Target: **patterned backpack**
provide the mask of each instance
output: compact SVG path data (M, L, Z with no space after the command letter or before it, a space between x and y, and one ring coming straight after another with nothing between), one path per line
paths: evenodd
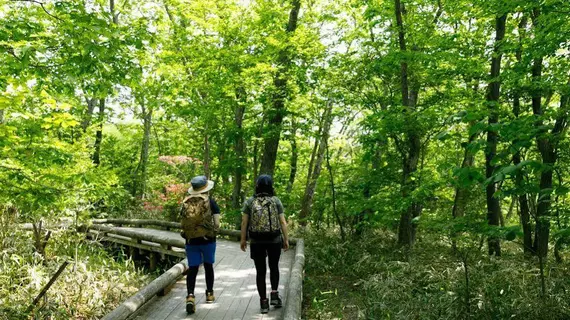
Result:
M180 212L180 216L182 229L186 239L206 237L214 238L215 234L213 216L208 195L204 194L199 194L197 195L192 195L184 199Z
M252 202L251 207L251 211L249 223L249 235L252 239L261 240L268 239L266 240L272 239L280 235L281 231L279 216L276 202L273 197L265 196L260 197L255 197Z

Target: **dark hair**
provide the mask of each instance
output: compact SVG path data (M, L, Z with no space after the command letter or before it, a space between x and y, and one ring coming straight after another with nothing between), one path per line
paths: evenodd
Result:
M259 176L256 180L255 191L255 197L262 196L274 196L275 192L273 186L273 181L271 176L266 174L264 174Z

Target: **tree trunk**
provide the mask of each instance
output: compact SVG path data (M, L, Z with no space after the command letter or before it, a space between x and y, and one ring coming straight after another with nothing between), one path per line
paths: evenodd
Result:
M411 128L405 135L405 142L407 146L407 150L402 152L402 164L403 168L402 181L402 195L404 199L410 198L413 192L418 186L417 180L412 177L417 170L421 149L420 135L416 128ZM416 227L412 220L421 214L422 207L414 200L401 214L398 231L398 240L399 244L409 246L413 245L415 238ZM413 114L417 100L418 90L409 91L408 69L408 65L406 60L402 58L400 64L401 95L404 108L407 115ZM395 0L395 11L396 23L398 31L398 41L400 52L404 54L407 50L406 48L405 29L403 23L404 8L400 0Z
M152 126L152 115L153 111L152 108L147 108L145 104L144 97L141 103L143 118L143 138L141 146L141 152L140 156L139 163L135 172L133 196L139 196L144 197L146 189L147 175L147 170L149 155L150 137Z
M43 220L39 220L41 221L32 223L34 239L34 246L37 253L41 255L44 260L44 264L45 262L45 249L51 236L51 231L47 231L47 232L42 228L43 224Z
M550 189L552 186L552 167L557 158L553 147L548 137L545 137L546 131L541 129L543 122L540 118L543 114L542 105L542 98L541 81L543 57L539 56L533 59L532 72L532 88L531 97L533 114L537 117L535 124L538 129L538 133L536 143L542 158L543 168L540 178L540 189L536 214L536 225L534 251L541 257L546 257L548 250L549 233L550 225L549 217L551 194ZM537 21L540 14L539 10L535 8L532 13L532 24L536 34L539 28Z
M523 242L525 254L534 254L532 235L532 227L530 221L530 212L527 195L526 193L521 192L517 199L519 206L519 213L521 224L523 231ZM527 17L523 16L518 26L519 38L519 46L517 49L516 54L517 63L521 64L522 58L522 43L526 33L525 33L527 22ZM521 110L520 95L519 89L515 89L513 96L513 114L517 119L520 115ZM524 173L520 170L518 170L515 177L515 185L518 190L522 189L524 181ZM518 166L521 162L521 150L517 150L513 157L513 164ZM516 144L517 141L513 142Z
M292 191L296 176L297 170L298 154L298 150L296 137L297 131L297 126L295 120L296 119L292 119L290 143L291 143L291 155L290 172L289 179L286 190L287 194L290 194Z
M568 113L567 109L570 98L569 94L562 94L560 100L560 108L553 128L550 134L540 129L536 140L538 148L542 158L543 167L540 179L540 190L536 213L536 233L534 247L536 253L541 257L546 257L548 252L551 210L551 198L553 183L553 168L556 163L558 157L557 146L558 136L563 132L567 125L568 119ZM538 117L542 116L543 112L538 98L534 98L541 93L536 93L533 97L533 112ZM535 66L533 66L533 80L539 81L540 73L539 66L542 67L542 59L535 61ZM543 127L541 119L536 121L537 128ZM567 85L570 86L570 79Z
M411 132L408 138L408 154L403 160L402 194L403 198L406 199L412 197L412 193L418 188L417 179L413 179L413 175L417 170L421 149L420 139L417 133ZM402 214L400 218L398 240L401 245L411 246L415 243L416 225L412 220L421 214L422 206L413 199L409 206Z
M336 203L336 193L334 179L334 175L332 169L332 167L330 161L328 141L325 141L326 155L326 162L327 168L329 172L330 184L332 196L332 201L333 213L336 219L339 226L341 235L341 239L344 241L346 237L342 220L341 219L337 210Z
M500 82L499 78L500 74L502 54L500 47L505 34L505 29L507 14L501 16L496 18L495 37L495 41L491 66L490 81L488 87L487 101L489 113L487 136L487 146L485 151L486 165L486 176L488 179L493 177L496 167L494 161L497 151L498 136L495 127L498 122L500 87ZM501 211L499 199L495 197L497 186L495 182L489 182L486 187L487 217L488 224L494 226L499 226L500 220L500 211ZM501 252L500 243L499 239L495 237L488 237L488 247L489 255L495 255L500 256Z
M371 160L371 168L374 175L367 176L363 190L363 194L364 200L366 204L365 208L356 215L354 221L353 225L354 229L354 235L359 236L363 235L364 229L364 222L367 216L372 214L374 210L370 204L370 200L372 195L372 182L377 172L380 167L380 162L382 158L382 151L386 147L386 142L383 138L379 138L374 145L373 155ZM365 170L367 170L370 168L368 165Z
M106 97L99 100L99 114L98 119L99 123L99 127L96 133L96 138L94 146L95 150L92 158L95 165L99 167L100 161L100 151L102 140L102 133L104 117L105 101ZM112 15L112 22L116 25L118 22L114 12L114 0L110 0L109 4L109 8ZM95 104L95 101L92 101L93 105ZM85 128L87 128L88 124L87 125ZM89 119L90 122L90 116ZM89 109L89 104L88 107Z
M285 101L287 98L286 86L287 88L287 73L291 60L289 52L291 46L287 45L286 48L282 49L279 53L277 64L277 69L274 80L275 93L272 98L272 108L269 109L267 116L268 121L264 139L264 150L261 165L261 173L272 175L274 174L275 166L282 127L283 118L286 112L285 105ZM297 26L298 16L300 8L300 0L293 0L288 23L286 30L287 34L291 34L296 30Z
M255 187L255 181L259 175L260 161L259 156L258 158L259 143L263 133L263 131L265 120L263 117L262 120L259 125L254 143L253 158L253 166L252 170L253 174L253 182L252 186Z
M99 99L99 112L98 117L99 127L96 133L96 137L94 146L95 150L92 159L93 159L93 163L97 166L99 166L100 162L100 154L102 139L102 132L104 123L105 107L105 98L101 98L103 99Z
M115 11L115 4L114 0L110 0L109 6L110 8L110 13L112 17L112 20L114 24L118 24L118 15Z
M465 212L466 206L468 202L469 189L463 186L458 186L455 192L454 203L452 211L453 218L465 216ZM461 166L462 169L472 167L474 162L474 154L469 150L469 146L475 139L477 135L475 134L471 134L468 139L467 144L464 151L464 157Z
M302 201L300 214L299 216L301 225L304 226L307 224L307 218L311 215L312 204L317 182L322 168L322 163L325 155L327 140L328 142L330 128L333 120L332 109L332 105L327 103L325 112L323 115L324 118L322 122L323 127L318 130L322 132L315 160L314 166L309 176Z
M144 133L142 146L141 153L141 183L140 194L143 198L146 190L147 174L147 170L149 155L150 138L152 122L152 115L153 111L151 107L146 110L143 107L143 112L144 116L143 120L144 126Z
M90 124L97 100L98 99L92 98L86 98L87 105L87 109L85 114L81 123L81 127L84 134L85 133Z
M320 137L322 137L323 131L323 127L324 129L323 123L325 120L325 115L327 111L326 108L319 120L319 127L317 137L316 135L315 140L311 154L311 155L308 168L307 180L305 188L306 187L307 187L310 181L310 177L312 176L312 172L314 168L314 164L319 146L320 141Z
M207 122L205 126L204 137L204 147L203 164L204 174L209 180L211 176L210 169L210 150L209 139L208 128L208 124Z
M234 168L234 173L232 197L232 208L238 211L241 207L242 199L242 179L245 167L244 160L244 150L245 150L243 134L243 122L245 111L245 105L242 104L241 97L246 94L240 92L244 90L238 90L238 94L236 96L238 101L234 109L234 123L236 130L236 135L234 143L234 150L236 161ZM236 222L239 225L241 218Z
M0 123L1 125L4 121L4 109L0 109Z

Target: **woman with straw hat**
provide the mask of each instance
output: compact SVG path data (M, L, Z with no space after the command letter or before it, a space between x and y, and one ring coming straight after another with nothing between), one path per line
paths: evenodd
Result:
M199 267L202 263L204 265L206 284L206 303L213 303L215 299L213 290L214 278L214 272L213 265L215 261L216 241L216 234L220 225L220 210L218 205L213 198L209 196L209 192L214 188L214 181L209 180L204 176L196 176L191 181L191 186L188 191L189 195L184 200L180 212L182 228L181 236L186 239L186 252L189 269L187 277L187 286L186 311L190 314L194 313L196 309L194 290Z

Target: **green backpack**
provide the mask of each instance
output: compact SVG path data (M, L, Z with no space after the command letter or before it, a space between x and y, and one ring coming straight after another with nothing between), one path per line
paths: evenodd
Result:
M281 229L277 204L274 198L269 196L264 196L260 197L255 197L252 202L251 207L251 211L249 219L249 235L251 239L258 240L267 240L272 239L280 235Z
M181 207L180 214L181 224L184 235L186 239L207 237L211 238L215 237L214 223L212 211L210 205L210 200L208 196L204 194L200 194L198 195L192 195L184 199Z

